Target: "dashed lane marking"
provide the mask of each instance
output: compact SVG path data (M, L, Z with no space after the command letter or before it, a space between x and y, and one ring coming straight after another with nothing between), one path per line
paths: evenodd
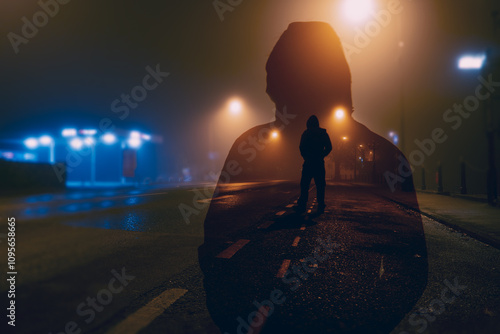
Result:
M209 203L213 200L210 198L206 198L208 199L198 200L197 199L197 203Z
M266 229L270 227L274 222L273 221L269 221L267 222L266 222L262 224L257 227L259 229Z
M384 266L383 262L384 256L382 256L381 261L381 263L379 271L379 278L381 278L385 272Z
M301 226L300 230L302 231L306 229L306 227L305 226Z
M276 276L278 278L283 278L285 274L288 269L291 262L291 260L287 259L285 259L282 264Z
M184 295L189 290L181 289L170 289L165 291L143 307L128 317L116 326L107 332L107 334L135 334L148 325L176 301Z
M278 216L280 216L284 214L285 213L287 212L285 211L280 211L275 214Z
M228 259L230 258L237 252L247 244L250 240L242 239L240 239L235 243L222 252L218 255L217 254L217 258L221 258Z
M297 236L294 240L292 245L293 247L297 247L300 240L300 237Z
M290 204L285 207L287 208L291 208L295 205L294 204Z
M201 200L196 201L199 203L211 203L209 202L214 201L227 198L231 197L233 195L223 195L225 196L221 196L213 198L209 198Z

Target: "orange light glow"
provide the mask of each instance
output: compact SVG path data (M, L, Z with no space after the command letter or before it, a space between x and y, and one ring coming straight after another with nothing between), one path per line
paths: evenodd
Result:
M367 19L373 11L374 7L373 0L344 0L345 2L343 8L343 12L346 18L354 22L358 23L363 20Z
M231 114L236 115L240 114L243 108L242 105L241 101L237 99L234 99L229 102L229 112L230 110Z
M271 132L271 138L273 139L277 139L279 136L279 132L276 130L275 130Z
M339 121L344 119L346 115L345 112L346 111L342 108L337 108L334 113L336 119L339 120Z

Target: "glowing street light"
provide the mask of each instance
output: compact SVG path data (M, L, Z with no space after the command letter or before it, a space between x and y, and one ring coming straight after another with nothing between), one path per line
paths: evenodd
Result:
M342 108L337 108L334 113L335 118L340 121L341 120L343 120L346 116L345 110Z
M346 18L354 22L358 23L363 20L367 18L373 13L374 7L373 0L345 0L343 7L343 12Z
M77 130L74 128L65 128L67 129L63 129L62 134L63 137L75 137L77 134Z
M46 135L39 137L39 141L40 145L44 146L48 146L52 144L53 142L53 138L47 135Z
M271 138L273 139L277 139L279 136L279 132L277 130L273 130L271 133Z
M97 130L95 129L83 129L79 131L80 134L88 136L94 136L97 132Z
M38 141L41 146L44 146L49 147L49 155L50 153L49 159L50 163L54 163L55 161L55 143L54 139L50 136L46 135L44 135L40 137Z
M111 145L115 143L117 139L115 135L111 133L107 133L102 136L102 140L105 144L110 145Z
M142 142L140 138L136 137L130 137L127 142L129 147L133 148L134 149L139 149L142 144Z
M130 133L130 137L133 138L139 138L141 137L141 133L138 131L131 131Z
M39 145L39 143L37 139L32 137L28 138L24 141L25 146L30 149L36 149Z
M81 150L84 144L84 143L81 139L77 137L78 138L73 138L69 143L71 148L78 151L79 150Z
M486 55L482 54L480 55L465 55L459 58L458 63L458 68L464 70L468 70L481 69L483 66L486 59Z
M54 163L55 159L54 158L55 144L54 140L51 136L45 135L44 135L39 138L38 139L33 137L27 138L24 142L25 146L28 148L33 150L38 148L40 146L44 146L49 147L50 151L49 160L50 163Z
M138 131L131 131L127 143L130 148L137 149L141 147L142 143L141 136L142 136L140 132Z
M241 101L237 99L234 99L229 102L229 112L230 110L231 114L236 115L240 114L243 108Z

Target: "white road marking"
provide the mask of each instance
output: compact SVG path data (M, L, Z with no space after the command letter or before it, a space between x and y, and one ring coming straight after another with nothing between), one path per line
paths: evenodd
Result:
M198 200L196 201L199 203L209 203L213 200L210 198L206 198L208 199Z
M379 271L379 278L381 278L385 272L385 270L383 264L383 260L384 256L382 256L381 263Z
M266 229L270 227L274 222L273 221L269 221L267 222L266 222L262 224L257 227L259 229Z
M250 240L242 239L240 239L218 255L217 254L217 258L221 258L228 259L230 258L237 252L247 244Z
M196 201L199 203L211 203L209 202L214 201L230 197L232 197L232 195L223 195L225 196L221 196L214 198L209 198L201 200Z
M284 214L285 213L287 212L285 211L280 211L275 214L278 216L280 216Z
M291 208L295 205L294 204L290 204L285 207L287 208Z
M297 236L294 240L292 246L293 247L297 247L300 240L300 237Z
M185 294L189 290L181 289L170 289L165 291L139 310L129 316L123 321L106 333L108 334L135 334L147 326L170 306Z
M276 276L278 278L283 278L291 262L291 260L287 259L285 259L282 264Z
M302 231L306 229L306 227L305 226L301 226L300 230L302 230Z

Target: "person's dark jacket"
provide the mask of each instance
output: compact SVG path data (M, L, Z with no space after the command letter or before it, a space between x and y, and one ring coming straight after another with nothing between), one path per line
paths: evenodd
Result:
M316 116L313 115L308 119L307 124L307 129L302 135L300 143L300 152L306 163L307 162L322 162L325 157L332 151L332 146L330 138L326 130L319 127L319 122Z

